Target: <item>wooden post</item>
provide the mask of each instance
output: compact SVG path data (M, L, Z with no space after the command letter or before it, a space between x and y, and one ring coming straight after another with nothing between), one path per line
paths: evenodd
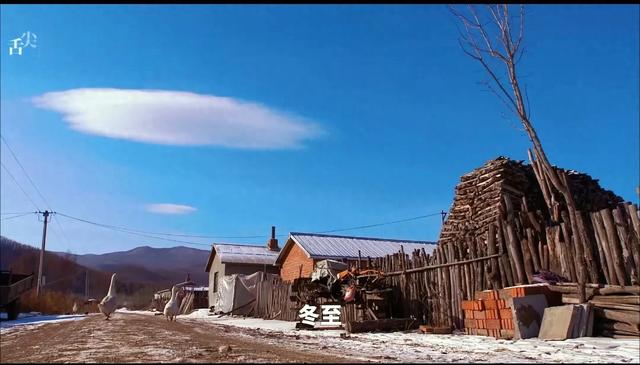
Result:
M530 228L526 228L527 242L529 251L532 259L533 267L535 271L539 271L541 269L541 265L539 257L539 254L535 243L534 242L534 237L533 230Z
M608 284L612 284L612 280L610 276L604 249L603 248L603 242L601 242L601 238L597 231L596 223L592 212L589 216L592 223L593 231L597 250L600 264L601 270L605 278L605 282Z
M507 247L506 240L504 236L504 232L503 221L499 218L497 221L498 225L497 230L497 235L498 243L500 252L507 253L500 258L502 266L502 270L505 274L506 281L508 286L515 285L515 281L509 255L509 251Z
M569 278L574 281L578 282L578 277L576 267L577 264L573 257L575 257L572 249L571 236L569 232L570 227L568 227L566 222L561 222L560 225L561 231L563 236L563 240L559 242L561 248L561 252L570 275Z
M504 203L505 212L507 217L506 225L506 236L509 250L511 251L512 260L515 265L515 267L518 281L519 285L525 282L525 272L524 272L522 256L518 247L517 239L512 223L514 219L514 213L511 201L509 195L503 193L502 200Z
M582 212L576 211L575 213L576 223L583 247L584 256L587 269L587 273L591 282L599 282L598 262L596 261L594 251L594 243L591 235L590 235L584 220Z
M505 276L500 272L502 271L499 266L499 262L497 258L495 258L490 261L492 276L493 280L491 281L492 289L498 289L506 286L502 278ZM488 228L487 249L488 255L492 255L496 254L495 235L495 224L491 223Z
M635 259L632 251L630 239L631 237L628 233L626 222L623 215L625 211L619 208L613 209L613 216L622 250L625 267L627 273L630 273L631 285L636 284L638 276L637 268L640 263L640 258Z
M638 215L639 213L638 207L634 204L630 204L628 205L627 206L628 212L632 222L633 229L635 232L636 237L640 237L640 219Z
M605 208L599 212L603 220L604 225L608 241L612 250L612 255L614 262L614 269L618 278L618 280L621 285L625 285L629 283L625 275L624 266L622 255L620 242L619 242L613 221L612 213L609 209Z
M604 225L602 217L598 212L593 212L591 216L595 231L597 237L599 237L599 241L602 245L602 247L606 261L607 266L606 267L609 273L610 280L609 284L616 285L621 284L618 279L617 274L615 270L615 264L612 252L612 248L610 247L608 239Z
M575 213L571 207L569 207L569 213L562 211L561 216L564 221L561 225L565 234L565 240L568 244L568 247L571 252L570 262L572 262L575 269L575 277L580 287L579 296L580 303L586 303L586 294L584 289L584 285L586 282L586 272L584 256L582 244L579 233L577 232L575 220ZM566 181L566 177L563 172L562 179Z

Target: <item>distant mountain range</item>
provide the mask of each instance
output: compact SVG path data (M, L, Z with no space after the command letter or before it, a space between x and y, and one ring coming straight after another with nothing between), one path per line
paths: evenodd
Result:
M121 280L142 283L162 283L168 286L185 280L188 274L197 285L208 286L208 276L205 269L210 251L191 248L182 246L169 248L154 248L147 246L142 246L131 250L100 254L69 255L78 263L83 266L106 272L117 272ZM67 256L67 253L56 252L60 255Z
M147 307L156 291L169 288L176 283L183 282L188 274L197 285L208 286L208 276L204 271L210 252L186 247L156 248L144 246L127 251L102 254L98 255L94 254L80 255L49 251L45 252L43 277L45 281L44 290L84 297L101 299L107 291L112 273L117 273L116 288L120 301L124 305L139 309ZM4 237L0 235L0 269L21 273L38 273L39 249Z
M43 279L45 283L44 290L81 295L96 298L102 298L106 292L110 282L111 274L98 270L79 265L70 255L46 251L44 259ZM32 273L37 274L39 262L39 249L31 246L22 244L0 235L0 269L25 274ZM128 295L136 292L145 291L148 298L153 292L162 287L116 280L117 291Z
M170 288L173 284L185 281L187 274L196 285L208 286L208 274L204 271L210 251L180 246L169 248L154 248L147 246L141 246L131 250L100 254L87 254L81 255L64 252L47 251L45 258L45 274L49 274L48 281L54 280L76 273L79 281L85 270L89 269L107 278L107 284L111 273L118 272L118 282L135 284L156 288ZM37 272L39 249L34 247L22 244L0 235L0 268L5 269L13 268L14 271Z

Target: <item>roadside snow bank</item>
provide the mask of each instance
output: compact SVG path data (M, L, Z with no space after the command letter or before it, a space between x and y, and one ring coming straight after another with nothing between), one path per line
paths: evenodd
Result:
M6 313L2 313L0 324L0 334L5 334L16 328L26 329L27 328L33 328L42 325L52 323L57 323L67 321L80 320L87 317L84 315L43 315L37 312L33 312L29 313L20 313L16 320L7 320Z

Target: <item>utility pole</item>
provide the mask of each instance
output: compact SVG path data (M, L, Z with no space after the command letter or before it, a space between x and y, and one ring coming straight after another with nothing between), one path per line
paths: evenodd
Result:
M447 212L446 212L443 210L442 209L440 213L442 217L442 224L444 224L446 216L447 216Z
M43 212L38 212L39 214L43 214L44 220L42 239L42 243L39 260L38 279L37 284L37 288L36 293L39 298L42 288L43 284L42 280L43 266L44 256L46 241L46 237L48 218L50 214L54 213L47 210Z

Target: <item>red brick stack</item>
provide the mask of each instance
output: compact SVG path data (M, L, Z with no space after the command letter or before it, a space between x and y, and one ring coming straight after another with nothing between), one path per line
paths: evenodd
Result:
M525 285L510 287L499 290L488 290L475 292L475 300L462 301L462 307L465 319L464 321L465 331L467 334L476 335L491 336L497 338L511 339L514 335L514 321L512 309L508 305L510 298L522 297L531 295L542 294L546 296L549 306L557 305L561 305L561 296L556 293L550 291L547 285Z
M476 293L474 301L462 301L462 307L465 318L464 322L466 334L477 335L490 336L498 338L513 338L513 318L511 308L507 307L507 300L501 299L499 290L488 290Z
M505 299L512 298L521 297L539 294L542 294L546 296L548 306L554 306L563 305L562 300L562 295L556 292L551 291L548 285L544 284L533 284L529 285L525 285L509 287L500 290L500 297Z

